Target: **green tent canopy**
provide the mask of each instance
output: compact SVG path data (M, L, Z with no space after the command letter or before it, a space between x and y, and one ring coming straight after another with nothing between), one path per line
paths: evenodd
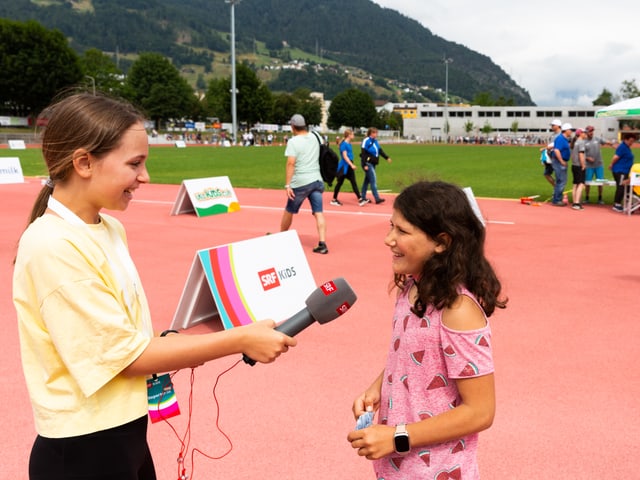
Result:
M596 111L595 116L597 118L612 117L625 117L629 118L634 117L640 117L640 97L636 97L627 99L602 108Z

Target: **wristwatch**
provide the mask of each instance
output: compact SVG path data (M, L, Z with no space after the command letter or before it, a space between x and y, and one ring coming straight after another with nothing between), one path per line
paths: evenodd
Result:
M407 432L405 424L400 424L396 426L394 437L394 449L397 454L404 456L408 454L411 450L408 432Z

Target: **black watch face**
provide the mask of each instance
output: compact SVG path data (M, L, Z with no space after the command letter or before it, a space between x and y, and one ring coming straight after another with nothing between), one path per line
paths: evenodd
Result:
M395 450L400 453L405 453L409 451L410 450L409 439L408 435L399 435L394 438L395 444Z

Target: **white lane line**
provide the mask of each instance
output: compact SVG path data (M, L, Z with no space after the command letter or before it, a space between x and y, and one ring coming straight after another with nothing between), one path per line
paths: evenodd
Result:
M341 211L332 209L330 210L324 210L324 213L328 213L340 215L358 216L379 217L388 218L390 214L387 212L382 213L362 211ZM270 211L282 211L284 207L274 207L254 205L241 205L241 209L269 210ZM134 199L133 202L146 204L167 205L172 205L175 203L171 201L150 200ZM509 221L486 220L486 223L505 225L515 225L515 222ZM307 208L301 208L299 212L311 213L311 210Z

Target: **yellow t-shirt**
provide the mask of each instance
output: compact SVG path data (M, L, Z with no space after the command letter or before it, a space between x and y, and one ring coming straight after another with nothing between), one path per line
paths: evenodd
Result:
M22 235L19 245L13 279L13 299L17 313L23 369L32 404L37 432L44 437L59 438L86 434L118 426L145 415L147 411L146 381L145 377L127 378L119 373L137 358L147 346L152 335L149 309L137 272L132 279L119 257L115 238L120 237L126 246L124 227L114 218L103 214L99 225L75 226L55 215L45 214L33 222Z

